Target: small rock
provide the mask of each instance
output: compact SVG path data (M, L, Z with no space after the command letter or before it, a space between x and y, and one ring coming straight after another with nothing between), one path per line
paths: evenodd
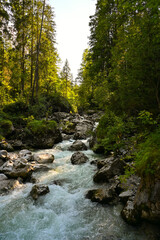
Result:
M32 189L30 193L31 197L35 200L37 200L39 197L40 196L44 195L50 192L49 187L46 185L34 185L32 188Z
M0 150L0 159L4 160L8 159L8 152L5 150Z

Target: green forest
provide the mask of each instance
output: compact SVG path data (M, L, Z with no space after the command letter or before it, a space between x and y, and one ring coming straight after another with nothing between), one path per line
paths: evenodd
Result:
M87 113L88 110L103 111L104 114L99 123L96 133L96 141L93 147L94 152L108 154L113 151L117 155L122 147L130 152L125 158L135 158L135 165L130 169L126 169L126 176L136 171L142 176L157 176L160 166L160 40L160 5L158 0L133 0L129 1L123 0L97 0L95 14L91 16L89 24L90 28L89 47L84 50L83 57L76 81L73 80L67 59L62 70L58 69L60 60L56 46L56 24L54 20L54 10L43 0L0 0L0 137L1 141L7 138L10 132L11 126L31 126L33 122L41 128L40 121L45 117L47 122L49 116L58 111L76 113Z

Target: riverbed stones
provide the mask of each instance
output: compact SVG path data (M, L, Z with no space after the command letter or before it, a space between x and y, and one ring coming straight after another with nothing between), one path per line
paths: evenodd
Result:
M34 185L32 188L31 193L30 191L30 196L35 200L37 200L40 196L45 195L50 192L49 187L46 185L40 184L42 185Z
M53 163L54 159L54 155L53 154L45 153L36 154L38 153L34 154L33 155L33 160L38 162L39 163L43 164L46 163Z
M20 177L21 178L24 180L27 180L25 179L30 178L33 171L33 166L27 162L27 160L20 158L22 159L10 160L9 160L0 167L0 173L6 174L5 175L9 178L11 178L16 179Z
M73 154L71 158L71 163L74 165L82 164L87 162L89 159L88 158L84 153L80 152L77 152Z
M81 141L80 140L76 140L69 148L70 151L80 151L87 150L87 146Z

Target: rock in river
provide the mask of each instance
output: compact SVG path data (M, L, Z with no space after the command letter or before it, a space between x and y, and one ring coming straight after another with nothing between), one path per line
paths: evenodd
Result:
M44 195L50 192L49 187L46 185L34 185L32 188L32 189L30 193L31 197L35 200L37 200L39 197L40 196Z
M87 147L82 141L78 140L74 142L69 148L70 151L80 151L87 150Z
M86 163L88 161L88 157L83 153L81 152L77 152L73 154L71 158L71 163L76 165L77 163L77 165L80 164Z

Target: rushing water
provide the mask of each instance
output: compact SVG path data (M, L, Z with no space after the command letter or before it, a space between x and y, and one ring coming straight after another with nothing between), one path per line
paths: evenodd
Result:
M55 159L54 163L49 166L54 168L48 172L35 173L34 176L40 183L44 183L49 186L50 192L46 195L41 197L35 202L28 196L33 184L29 183L14 191L9 195L0 197L0 240L145 240L147 239L144 232L128 225L121 219L120 214L121 206L116 206L100 205L85 198L85 193L90 189L97 187L93 182L92 178L96 168L88 162L82 165L72 165L70 162L70 158L73 152L67 151L68 146L71 145L71 141L64 141L56 146L54 149L37 151L40 152L54 153ZM91 161L98 157L90 150L84 152L89 158ZM54 179L62 182L61 186L53 184Z

